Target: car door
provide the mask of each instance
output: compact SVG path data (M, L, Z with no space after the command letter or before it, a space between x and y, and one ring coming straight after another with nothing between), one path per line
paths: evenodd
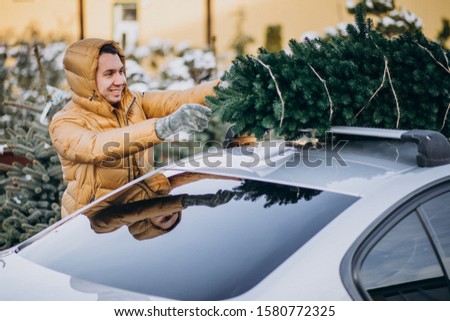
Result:
M414 198L395 211L374 228L358 247L351 260L351 276L344 278L354 297L369 300L450 300L450 185L446 184L429 190Z

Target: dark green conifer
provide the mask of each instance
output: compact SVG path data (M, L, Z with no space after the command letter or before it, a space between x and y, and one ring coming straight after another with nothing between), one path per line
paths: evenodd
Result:
M301 137L305 129L314 129L321 136L333 125L345 125L402 129L423 128L440 131L450 137L449 113L450 105L450 79L449 52L437 43L429 40L419 31L404 34L395 38L388 38L372 28L371 19L366 20L364 5L358 4L356 14L356 25L348 25L348 37L337 36L327 40L316 39L303 42L290 40L291 54L284 51L273 53L261 48L257 56L241 56L235 59L230 69L221 79L228 85L216 88L217 97L208 97L208 102L224 122L233 123L236 132L254 133L258 138L271 131L290 140Z

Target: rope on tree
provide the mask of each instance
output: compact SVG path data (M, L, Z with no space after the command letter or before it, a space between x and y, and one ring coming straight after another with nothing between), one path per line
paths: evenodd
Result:
M284 109L285 109L284 105L285 105L283 97L278 85L278 84L269 66L264 63L256 57L250 56L257 61L264 67L268 70L270 75L273 80L274 84L275 84L278 96L279 96L282 108L282 114L280 118L280 122L279 126L281 127L283 122L284 116Z
M328 88L326 84L326 81L322 78L320 76L317 72L311 65L312 64L308 64L308 65L314 73L317 76L324 86L325 89L329 100L330 108L330 113L329 118L330 122L332 120L333 110L333 102L329 92Z

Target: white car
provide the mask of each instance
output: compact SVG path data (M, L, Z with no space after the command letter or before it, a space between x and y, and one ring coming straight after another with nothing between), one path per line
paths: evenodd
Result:
M0 300L160 300L355 300L450 300L450 142L437 132L384 130L339 127L333 128L326 145L308 143L301 146L285 142L263 142L253 145L230 148L196 156L157 170L128 184L57 223L21 244L0 253ZM156 197L127 203L119 200L129 199L146 183L160 180L171 180L173 189L159 193Z

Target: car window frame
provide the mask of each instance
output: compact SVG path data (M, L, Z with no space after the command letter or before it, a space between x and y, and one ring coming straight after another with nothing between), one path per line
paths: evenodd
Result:
M444 264L442 255L436 245L437 240L433 236L431 231L432 227L426 220L424 212L420 210L421 205L443 194L450 192L450 181L447 177L446 180L437 182L436 184L425 189L411 194L403 200L392 210L387 211L378 217L360 236L352 245L345 255L340 266L340 273L342 281L346 289L353 300L362 300L371 301L373 300L363 286L358 278L358 269L360 269L363 261L367 255L378 242L395 226L401 221L413 212L415 212L428 239L432 246L434 253L445 276L450 285L450 276Z

